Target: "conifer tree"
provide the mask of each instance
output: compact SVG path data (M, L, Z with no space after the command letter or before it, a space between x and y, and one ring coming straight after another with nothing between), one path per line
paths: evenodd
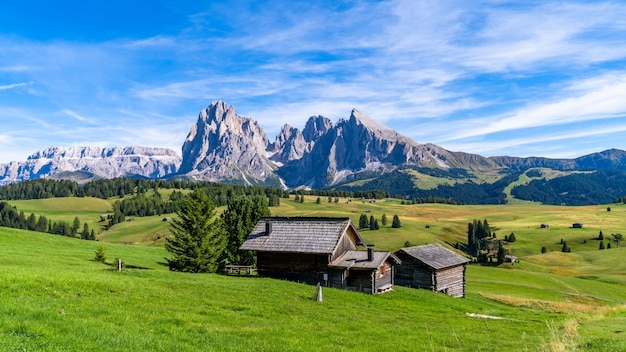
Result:
M363 229L368 227L368 221L367 217L363 212L360 216L359 221L359 229Z
M86 240L89 239L89 228L87 223L84 223L83 229L81 233L81 238Z
M599 250L604 250L605 248L604 242L602 241L600 241L599 246Z
M497 263L500 264L504 263L506 256L506 251L503 245L503 243L502 241L498 241L498 242Z
M194 272L217 272L219 264L219 260L226 245L226 239L223 233L220 219L215 217L215 205L202 190L196 189L181 203L180 209L177 213L178 217L173 219L170 223L172 238L166 238L165 248L173 257L166 258L171 271Z
M252 197L244 196L238 196L234 198L228 203L227 208L221 216L222 226L227 239L226 247L222 254L220 262L222 266L230 264L251 265L256 265L256 254L252 251L240 251L239 249L258 221L263 217L271 216L270 211L266 204L265 197L257 195Z
M383 213L381 220L383 226L386 226L388 224L388 220L386 215L387 214Z
M396 215L393 216L392 224L392 228L400 228L402 226L399 217Z
M94 260L100 262L104 263L106 260L106 256L104 247L101 243L96 250Z

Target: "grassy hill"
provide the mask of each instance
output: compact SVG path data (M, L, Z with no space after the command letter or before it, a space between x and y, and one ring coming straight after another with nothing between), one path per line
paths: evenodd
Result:
M314 287L296 283L251 277L235 277L212 274L186 274L169 272L163 262L167 252L160 248L102 243L110 261L119 256L129 267L119 274L110 266L91 260L99 243L11 229L0 228L0 274L3 279L0 294L0 350L73 351L198 351L225 351L394 350L467 351L490 350L531 351L569 349L576 342L587 351L620 351L626 341L622 328L625 318L626 289L620 284L546 273L541 264L521 263L511 269L470 266L468 270L468 298L458 299L426 291L398 287L393 292L375 296L333 289L324 289L324 303L313 302ZM604 253L615 256L606 265L625 253L620 249ZM594 259L570 253L584 263Z
M376 350L385 349L447 351L510 350L520 351L573 350L573 342L583 351L622 351L626 342L626 289L625 248L599 249L598 233L602 231L608 244L612 233L626 233L626 204L571 207L522 203L515 205L460 206L437 204L404 205L397 199L372 200L340 198L336 204L325 197L305 196L305 203L283 198L279 207L270 208L274 216L348 216L356 225L361 214L381 219L383 212L390 222L377 231L361 229L362 237L380 249L394 250L409 242L414 245L436 242L466 243L467 223L475 219L487 219L499 239L514 232L517 240L506 245L521 263L493 266L468 266L467 299L453 299L443 295L399 287L389 294L371 296L331 289L324 290L324 304L313 302L314 287L260 278L169 273L163 259L167 254L161 246L170 229L162 216L136 217L99 234L100 243L50 235L0 228L0 273L3 282L0 294L0 350L100 350L103 345L114 351L135 350L165 351L226 350ZM110 211L111 202L92 198L61 198L10 202L20 210L70 222L75 216L100 229L99 215ZM120 256L129 267L122 273L92 260L98 245L104 244L110 262ZM403 225L399 230L389 227L394 213L399 216ZM572 253L561 253L561 238L571 247ZM571 228L574 222L585 224L582 229ZM549 251L541 255L542 245Z

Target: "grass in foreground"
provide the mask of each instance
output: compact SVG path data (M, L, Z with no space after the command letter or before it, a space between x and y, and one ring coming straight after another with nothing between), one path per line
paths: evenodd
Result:
M616 331L626 317L621 307L626 301L623 286L605 283L592 289L582 284L585 280L574 278L560 279L557 275L472 266L468 271L468 299L457 299L427 291L398 287L394 292L375 296L333 289L324 289L324 303L313 302L314 287L295 283L250 277L233 277L211 274L186 274L169 272L163 262L167 252L160 248L104 244L109 261L121 256L130 268L120 273L92 259L99 243L9 229L0 228L0 274L3 278L0 290L0 350L75 351L198 351L298 351L321 350L473 351L482 350L536 351L549 350L562 343L585 345L587 351L605 351L624 342L621 333L602 333L607 326ZM489 293L532 300L558 302L573 287L580 293L602 301L597 312L571 314L545 309L540 305L521 305L489 297ZM580 336L569 338L564 329L572 318ZM622 289L608 291L610 287Z

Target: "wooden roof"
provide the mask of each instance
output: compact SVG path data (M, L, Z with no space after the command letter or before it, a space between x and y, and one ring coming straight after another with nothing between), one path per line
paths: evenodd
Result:
M391 257L396 263L400 263L400 261L396 256L389 252L377 251L373 251L373 256L371 261L368 261L368 251L363 251L351 250L348 251L334 262L328 265L331 267L349 269L376 269Z
M431 267L435 269L441 269L458 265L470 262L468 258L462 256L446 248L437 242L432 244L403 248L399 250Z
M353 237L353 241L358 245L364 245L363 240L349 218L278 217L266 217L259 221L240 248L242 250L249 250L273 252L285 252L331 254L337 246L341 238L346 234ZM267 222L271 223L271 232L266 234L266 226Z

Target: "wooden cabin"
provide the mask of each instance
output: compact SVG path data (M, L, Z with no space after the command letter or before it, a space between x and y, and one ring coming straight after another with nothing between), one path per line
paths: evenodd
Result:
M257 252L257 271L259 276L295 281L315 285L319 283L324 286L355 290L370 293L382 292L391 288L393 284L393 269L395 257L391 253L375 251L371 248L366 251L356 249L364 245L364 241L349 218L269 217L259 221L240 248L242 250L252 250Z
M434 292L441 292L456 297L465 297L466 271L466 265L470 260L437 243L427 245L410 247L401 249L394 253L401 262L395 269L395 283L399 285L404 286L429 289Z
M374 294L385 292L393 288L394 278L394 266L399 263L398 258L389 252L374 251L372 247L368 247L367 251L362 251L350 250L333 262L329 263L329 286L339 288Z

